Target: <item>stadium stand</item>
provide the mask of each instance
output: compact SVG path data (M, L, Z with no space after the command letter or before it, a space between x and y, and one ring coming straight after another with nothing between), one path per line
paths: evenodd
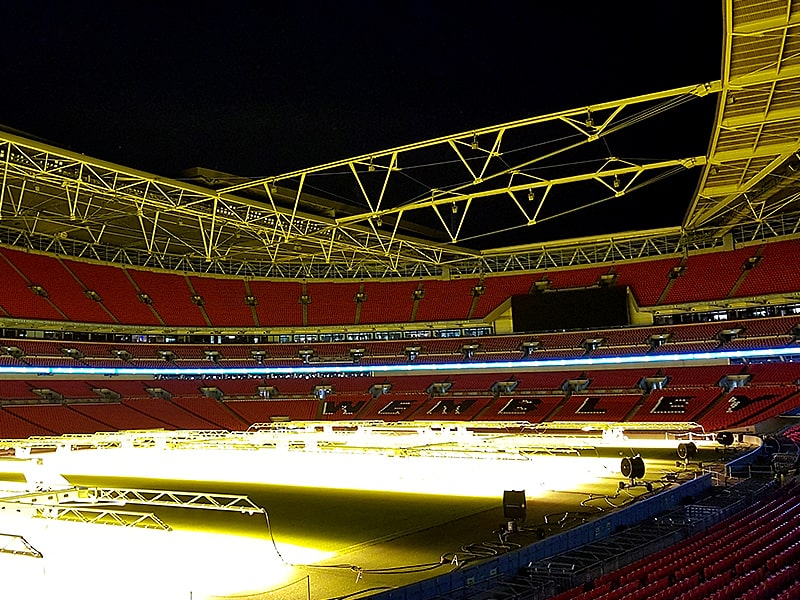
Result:
M21 252L3 248L5 258L26 280L31 286L38 285L46 292L48 299L69 321L89 323L113 323L114 319L103 307L102 303L92 299L86 294L87 288L68 270L68 263L42 254Z
M800 288L800 274L794 265L800 249L800 241L793 239L763 245L760 249L760 262L749 270L741 285L733 295L737 297L754 296L768 294L793 292Z
M432 280L425 281L422 285L424 292L424 297L419 300L417 313L414 321L437 321L442 320L442 314L446 315L446 320L464 320L470 318L470 311L474 298L472 291L479 281L478 279L464 279L454 280L447 282Z
M158 314L164 325L173 326L179 325L192 326L198 326L209 325L199 305L192 302L192 295L185 276L168 273L131 269L128 272L140 295L145 293L152 303L153 310Z
M259 326L303 326L303 312L300 300L302 293L302 285L298 282L281 282L253 280L247 282L251 296L256 303L255 308Z
M616 285L625 285L631 289L636 300L640 306L656 306L669 281L668 276L672 269L678 266L680 259L671 258L636 262L614 264L614 272L616 276Z
M304 287L301 282L248 280L198 275L185 276L169 272L109 266L0 247L0 273L7 285L0 297L0 307L11 317L63 321L179 326L253 327L255 309L257 326L355 325L358 306L360 324L457 321L484 317L513 295L529 293L533 282L546 279L554 290L595 286L600 275L615 275L614 285L630 287L639 305L647 307L789 292L800 287L795 271L785 268L798 242L790 240L734 250L691 255L675 280L667 277L680 263L680 259L662 259L618 264L609 267L588 267L546 271L543 275L497 275L481 280L477 278L384 282L307 283L305 295L309 301L305 306L301 301ZM762 259L754 268L742 268L753 255ZM355 302L358 293L363 293L363 302ZM417 290L423 291L417 300L413 296ZM95 292L94 300L86 292Z
M410 322L414 306L413 294L419 284L415 281L399 281L390 286L376 282L364 282L363 287L366 301L362 303L360 323L365 324L400 323Z
M798 597L800 570L800 532L792 521L800 515L800 500L797 485L793 484L768 497L760 500L751 507L681 542L627 566L597 578L587 585L569 589L553 596L553 600L610 600L614 599L699 600L710 598L718 600L777 598L793 599Z
M753 253L752 248L743 248L738 250L694 255L689 256L684 265L684 269L678 277L674 279L662 303L667 304L674 304L723 299L729 297L735 284L743 273L742 266Z
M320 325L352 325L356 323L356 316L358 305L355 299L359 291L359 284L349 283L308 283L307 288L307 294L311 300L307 307L308 316L307 321L309 326Z
M649 480L625 473L614 497L587 493L572 530L557 504L538 530L508 519L486 544L459 548L466 565L443 555L428 566L387 568L406 577L452 565L442 580L407 592L381 584L339 598L384 594L380 600L543 600L550 594L558 600L747 600L800 598L800 485L790 479L800 472L800 283L797 199L798 139L796 2L724 2L725 41L721 81L650 96L640 113L613 102L560 116L558 121L581 140L563 150L571 150L697 97L720 94L714 132L707 155L673 165L697 178L697 191L680 227L492 249L482 232L450 231L434 202L452 202L451 224L479 195L510 196L527 217L515 194L541 201L528 226L549 220L543 201L556 180L605 185L619 199L671 174L638 177L657 165L612 158L598 170L578 175L588 161L554 160L556 148L514 168L514 155L545 144L524 134L521 120L486 153L489 129L448 140L463 165L426 157L423 170L395 148L377 204L360 172L382 170L387 154L346 162L362 191L355 202L324 169L255 181L221 178L214 190L202 188L213 178L175 181L139 174L2 131L0 288L0 452L5 458L35 462L30 452L72 448L38 436L90 434L134 430L185 430L175 437L216 439L224 431L254 431L261 424L314 421L315 432L379 423L383 432L400 430L396 423L420 421L442 431L533 432L547 440L568 439L557 452L582 452L569 445L583 433L621 446L591 446L595 455L614 454L651 433L668 441L703 440L705 455L693 465L666 442L661 450L668 468ZM628 326L610 327L611 318L579 330L553 324L524 327L511 298L608 287L627 290ZM578 536L633 536L629 522L599 519L590 502L600 499L611 514L636 515L637 524L657 531L669 520L670 537L636 541L636 559L623 568L618 551L602 568L591 548L581 550L599 571L574 588L576 569L550 562L558 543L577 547ZM505 594L478 587L512 572L513 561L538 544L549 548L544 569L553 593L525 593L533 568L516 563L527 581ZM433 207L448 234L417 240L414 234L435 229L402 211ZM409 205L386 194L402 178L415 191ZM342 567L360 583L364 569L332 560L325 567ZM740 475L757 486L734 500ZM434 166L445 185L437 189L424 182ZM137 220L145 237L126 249L131 224L138 235ZM106 215L88 218L95 193ZM505 542L524 532L538 542ZM412 365L424 369L412 373L384 368ZM669 503L678 510L665 519L661 510ZM451 166L461 181L444 182ZM708 505L695 504L695 494L707 494ZM327 193L336 194L338 204L326 206ZM509 221L495 235L519 228ZM363 194L372 214L360 210ZM89 367L120 371L87 373ZM518 134L526 147L510 145Z
M118 323L137 325L159 325L160 321L148 305L141 301L137 296L137 291L126 269L114 266L90 263L74 260L63 260L65 266L85 285L97 293L104 306L111 314ZM48 318L43 316L33 318Z
M190 276L188 280L195 294L201 298L203 303L203 308L211 324L218 327L253 327L255 324L252 307L244 302L247 295L244 280Z
M484 292L479 298L474 317L483 318L497 308L514 295L522 295L530 293L531 288L535 279L533 275L526 274L524 275L499 275L485 278L482 284L484 288Z

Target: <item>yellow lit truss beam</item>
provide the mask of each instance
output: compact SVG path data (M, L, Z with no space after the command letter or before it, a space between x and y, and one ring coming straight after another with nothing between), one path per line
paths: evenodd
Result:
M739 223L763 224L772 216L798 203L798 170L800 143L800 2L789 0L781 2L754 2L750 0L735 0L724 3L725 29L722 86L717 109L715 129L710 144L707 163L704 167L698 189L684 220L684 227L689 230L705 227L719 227L719 235Z
M705 156L683 157L665 161L635 162L613 158L581 173L549 177L533 174L531 168L687 102L719 91L719 81L592 105L465 132L280 175L212 189L132 170L0 131L0 241L93 258L185 270L268 276L342 276L427 275L447 265L481 265L481 252L465 246L464 226L470 218L479 221L476 204L490 202L515 218L518 227L529 227L626 193L645 184L646 174L655 177L705 164ZM551 209L545 218L541 212L556 187L594 181L599 195L569 207ZM544 125L560 127L568 133L540 148L520 147L520 133ZM327 182L337 180L344 194L338 209L322 212L308 208L325 204ZM426 211L438 234L422 237L413 234L417 225L408 216ZM431 183L421 181L421 172L432 172Z

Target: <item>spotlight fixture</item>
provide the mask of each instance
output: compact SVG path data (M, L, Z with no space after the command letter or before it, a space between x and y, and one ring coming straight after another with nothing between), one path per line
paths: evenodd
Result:
M643 477L645 472L643 461L639 455L634 457L626 457L622 459L621 466L621 472L624 477L634 479Z
M613 185L614 189L619 189L621 184L620 181L619 176L617 175L615 175L613 181Z
M682 460L690 460L696 457L697 453L697 446L692 442L678 444L677 453L678 457Z
M734 437L733 433L725 431L721 431L716 434L716 441L720 444L724 446L731 446L734 441Z
M535 195L533 189L529 189L528 191L527 200L531 202L535 199Z
M623 458L621 462L621 472L624 477L629 478L632 482L636 479L640 479L644 477L645 473L645 465L641 455L635 455L637 456Z

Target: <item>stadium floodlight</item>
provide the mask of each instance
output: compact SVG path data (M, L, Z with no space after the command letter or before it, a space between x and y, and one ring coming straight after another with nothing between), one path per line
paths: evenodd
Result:
M130 352L126 350L122 349L111 349L110 352L114 355L121 360L128 362L133 358Z
M465 344L461 346L461 353L464 359L469 360L473 359L480 348L480 344L474 343L469 344Z
M752 378L752 374L741 373L743 374L732 374L724 376L719 382L718 385L729 392L735 389L735 388L747 386L750 382Z
M317 354L315 350L307 348L298 349L297 353L298 357L302 360L303 364L308 364L315 358Z
M417 345L409 346L404 349L404 353L410 362L412 362L416 360L422 351L421 347Z
M693 442L679 444L676 451L679 458L684 461L688 461L696 457L698 450L696 444Z
M173 363L177 359L177 355L173 351L169 350L158 350L157 353L158 356L167 362Z
M621 462L621 472L623 476L632 480L644 478L645 472L645 465L641 455L635 455L637 456L623 458Z
M524 521L527 515L526 508L526 494L524 490L505 490L503 497L503 501L504 517L510 521Z
M501 394L501 395L505 394L506 395L512 393L517 387L519 383L517 380L507 380L505 381L498 381L494 383L490 389L494 393Z
M264 350L251 349L250 354L251 358L255 360L259 365L263 364L264 360L269 354Z
M78 349L69 347L66 347L61 349L62 354L66 356L75 360L81 360L84 358L84 354Z
M218 364L221 358L221 353L217 350L204 350L204 358L215 364Z
M312 392L315 397L321 400L325 400L329 395L334 393L334 388L330 385L315 385Z
M348 352L353 362L357 362L366 355L366 349L362 347L356 348L350 348Z
M3 345L5 346L0 346L0 350L1 350L6 354L14 358L21 359L25 357L25 352L17 346L7 345Z

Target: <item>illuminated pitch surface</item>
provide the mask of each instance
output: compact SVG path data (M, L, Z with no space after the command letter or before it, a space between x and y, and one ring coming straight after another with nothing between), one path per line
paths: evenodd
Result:
M62 573L62 582L54 586L57 568L30 565L39 559L11 557L17 572L41 590L59 590L60 597L102 598L123 579L126 584L112 594L117 598L156 598L224 596L249 591L266 598L305 598L305 580L276 592L277 587L310 576L311 598L327 598L382 586L393 587L448 571L449 565L401 574L373 573L369 570L437 563L443 554L454 553L463 561L469 556L459 549L466 544L497 539L494 533L503 522L502 497L504 489L527 489L529 526L542 523L546 514L562 515L566 510L587 511L579 505L591 493L613 495L618 490L620 455L631 456L632 447L598 446L599 438L585 440L581 454L594 457L583 461L572 455L557 457L537 456L526 462L504 459L445 459L428 482L436 493L383 491L394 477L401 488L412 486L410 474L434 467L433 462L410 456L383 456L370 466L358 462L359 455L340 455L337 474L329 466L304 475L309 481L328 482L330 477L347 485L370 489L336 489L257 483L279 474L283 479L303 471L293 467L281 470L279 464L289 465L292 451L239 451L225 455L217 451L184 451L145 449L71 452L57 458L71 483L109 487L185 490L243 494L267 509L279 550L294 567L283 565L273 549L263 516L157 507L150 509L175 529L171 532L130 530L108 526L53 523L42 519L31 520L34 526L81 528L80 538L102 534L94 547L84 548L71 578ZM647 464L647 479L657 479L662 469L675 470L675 443L635 441ZM158 552L180 537L176 552L167 558ZM354 565L364 570L361 578L350 568L329 568L322 565ZM109 577L91 567L99 561ZM449 484L443 477L446 472L454 476ZM566 447L574 448L578 441L570 439ZM144 478L145 473L157 475L159 479ZM491 479L490 472L500 473L499 479ZM102 563L110 555L116 557L110 562ZM592 505L608 507L604 501ZM0 563L9 559L0 554Z

